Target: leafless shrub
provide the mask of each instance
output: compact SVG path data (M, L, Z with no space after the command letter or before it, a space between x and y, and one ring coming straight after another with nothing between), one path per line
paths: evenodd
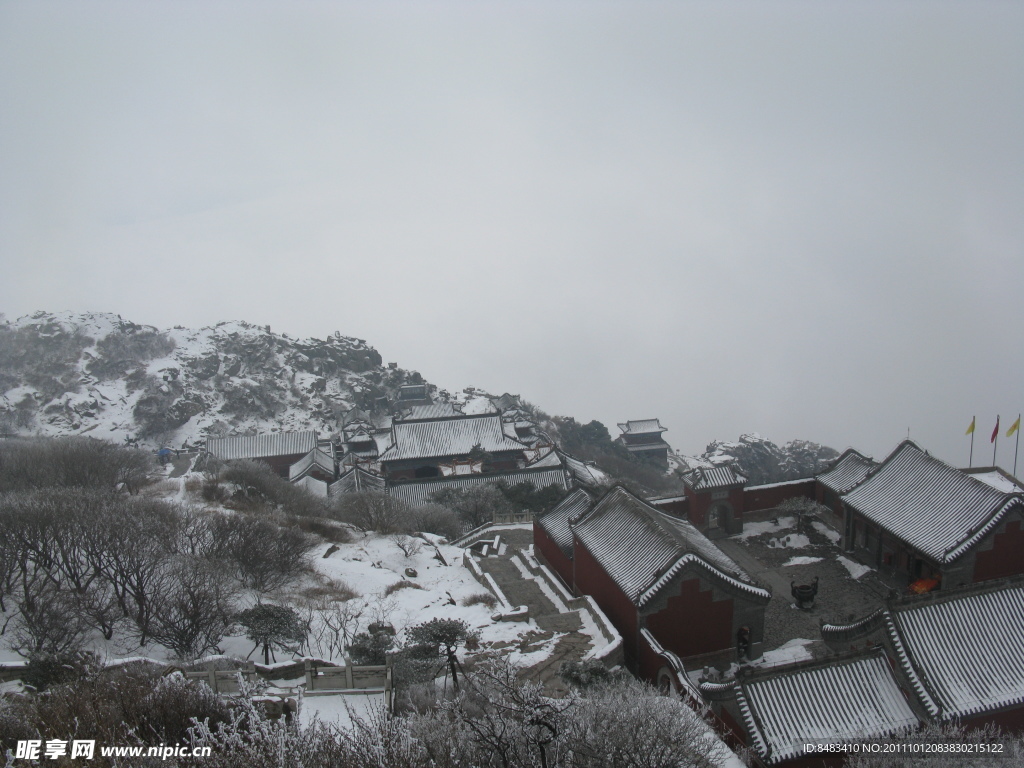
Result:
M27 659L62 658L79 653L82 649L89 626L81 617L70 595L59 590L51 581L38 581L22 594L17 613L7 631L11 649Z
M149 665L132 664L117 668L89 667L78 679L49 687L45 696L0 697L0 742L11 743L10 738L39 738L39 734L49 734L62 739L94 739L102 743L128 745L154 745L186 742L193 719L208 721L212 728L230 720L229 705L203 684L186 681L180 674L163 677ZM97 765L111 765L100 760L97 753Z
M320 517L327 513L327 506L325 501L280 477L270 466L260 461L244 460L233 460L225 464L219 474L220 482L233 488L230 498L237 508L254 510L263 508L278 509L290 515Z
M303 532L292 528L281 528L267 519L245 514L217 514L211 516L209 524L213 539L211 555L220 561L246 587L263 593L280 588L297 577L308 568L305 558L315 545L315 540Z
M329 542L336 543L348 543L352 539L350 531L343 526L333 521L321 518L311 517L292 517L286 523L308 533L314 534Z
M468 607L476 605L483 605L492 610L496 607L497 603L495 596L490 593L485 592L470 595L463 599L462 605Z
M399 581L388 586L384 591L384 596L388 597L401 590L406 589L418 589L422 591L423 587L411 581Z
M146 481L148 474L155 466L154 457L148 452L134 449L87 437L63 437L0 441L0 491L14 491L61 487L94 488L112 491L122 486L134 494Z
M462 533L465 527L457 512L441 504L431 503L412 508L411 530L439 535L450 541L457 539Z
M207 561L180 555L168 564L159 589L152 594L153 616L150 628L150 637L173 651L181 659L191 659L210 651L215 651L220 641L233 625L235 587L224 572Z
M407 504L387 494L376 492L362 492L342 495L335 500L335 514L338 519L352 524L365 531L373 530L383 534L409 531L413 516L412 510Z
M333 602L344 602L356 598L360 595L346 583L338 580L324 578L320 583L303 589L299 593L304 599L314 602L322 601Z
M392 542L396 545L406 558L408 558L420 552L423 547L423 541L404 534L394 534L390 537Z

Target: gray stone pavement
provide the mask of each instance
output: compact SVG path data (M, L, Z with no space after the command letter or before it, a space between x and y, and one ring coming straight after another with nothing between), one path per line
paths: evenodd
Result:
M525 578L522 573L511 561L511 557L532 544L532 532L528 530L509 529L496 531L506 545L504 554L485 557L479 560L481 569L492 576L513 606L529 605L530 616L541 632L533 638L534 642L543 642L560 635L551 654L541 662L522 671L522 677L542 684L547 695L560 697L569 691L557 674L564 661L580 660L592 646L591 638L582 632L582 624L578 612L560 613L555 605L544 593L534 580Z
M802 547L779 546L780 540L797 531L790 529L745 538L732 537L715 540L717 546L773 594L765 613L764 651L773 650L798 637L814 642L807 648L816 658L830 653L821 640L820 622L847 622L862 618L882 605L890 586L882 581L873 570L855 580L839 560L840 555L855 562L853 555L844 552L824 535L811 527L805 532L810 544ZM814 606L808 610L798 610L791 593L791 583L810 584L816 576L820 581ZM786 565L792 558L821 558L813 563Z

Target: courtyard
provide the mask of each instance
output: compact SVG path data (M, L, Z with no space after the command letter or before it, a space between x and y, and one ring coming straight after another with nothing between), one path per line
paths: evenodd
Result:
M863 565L850 554L841 551L839 534L818 519L805 517L799 530L794 516L782 516L746 523L743 533L714 541L724 552L773 593L765 611L764 656L757 664L772 664L819 657L830 653L821 640L820 623L847 623L864 617L884 604L885 598L896 585L885 580L878 572ZM813 605L807 609L798 608L791 590L792 584L810 585L816 578L819 584Z

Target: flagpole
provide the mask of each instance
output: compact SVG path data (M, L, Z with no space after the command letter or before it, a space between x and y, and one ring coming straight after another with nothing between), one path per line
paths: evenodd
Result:
M993 445L994 443L992 466L996 468L996 454L998 443L998 434L1000 419L999 415L997 415L997 419L996 428L993 434L994 434Z
M1015 455L1014 464L1013 475L1016 479L1017 458L1019 447L1020 432L1019 425L1021 414L1019 413L1017 422L1018 426L1016 430L1016 438Z
M971 434L970 454L969 463L969 468L973 467L973 452L974 430L976 416L972 416L972 421L970 434Z

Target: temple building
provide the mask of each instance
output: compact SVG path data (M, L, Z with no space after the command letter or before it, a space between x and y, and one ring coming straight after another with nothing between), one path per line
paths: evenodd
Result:
M662 433L668 430L661 426L658 418L632 421L618 424L622 434L617 438L631 454L640 459L648 460L667 467L669 446L662 437Z
M844 509L843 546L866 564L910 580L934 581L936 587L944 588L1024 573L1024 498L1021 493L1008 490L1001 477L997 480L956 469L907 440L840 498Z
M595 501L585 492L579 489L534 522L534 552L562 578L574 594L592 596L623 636L625 660L629 669L654 682L661 676L663 663L648 638L693 669L708 664L727 664L736 659L738 639L743 641L745 654L751 658L761 655L765 607L771 595L690 523L665 514L618 485Z

